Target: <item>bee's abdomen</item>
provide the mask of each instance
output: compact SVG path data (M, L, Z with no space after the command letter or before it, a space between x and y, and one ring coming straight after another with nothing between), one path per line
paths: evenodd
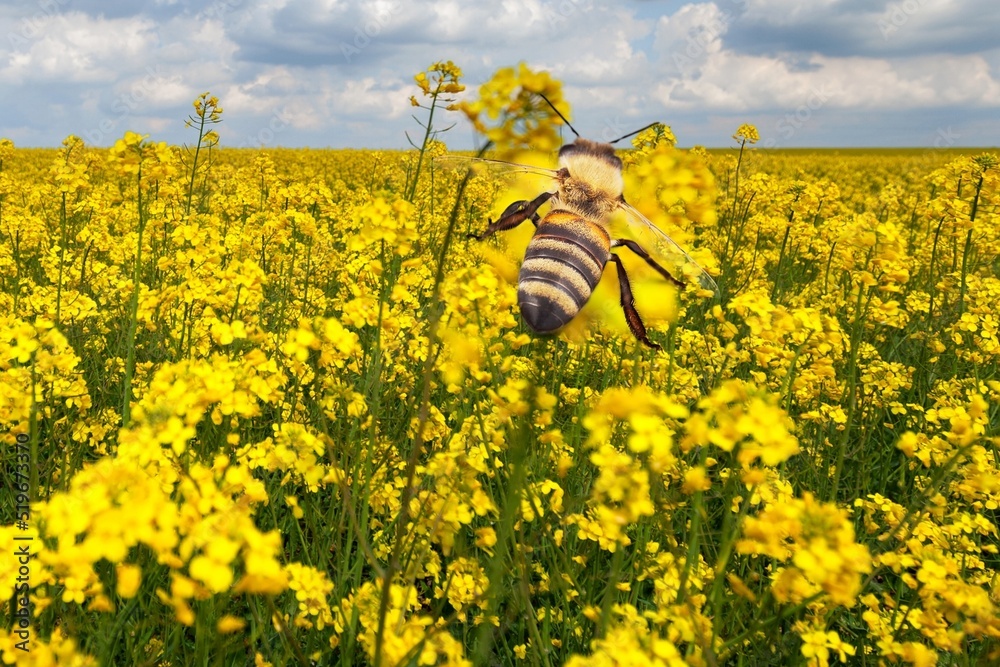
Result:
M567 324L587 301L600 278L610 255L610 239L604 229L573 213L557 210L549 213L541 222L526 251L519 277L518 301L523 319L534 330L540 333L552 333Z

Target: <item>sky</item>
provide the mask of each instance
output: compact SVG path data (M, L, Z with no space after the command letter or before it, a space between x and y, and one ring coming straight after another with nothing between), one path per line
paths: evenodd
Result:
M1 0L0 9L0 135L20 146L57 146L71 133L96 146L108 146L129 130L171 143L192 143L197 137L183 124L197 95L210 90L225 109L219 131L223 146L267 147L406 148L408 136L421 136L408 97L419 92L412 77L436 61L451 60L462 69L469 96L498 69L523 62L562 81L573 124L583 136L606 139L658 120L671 126L680 146L729 146L740 123L756 124L762 147L1000 147L1000 3L995 0L717 0L713 2L557 0L371 0L211 0L199 3L182 0ZM452 148L471 148L477 142L470 125L455 113L451 130L440 137Z

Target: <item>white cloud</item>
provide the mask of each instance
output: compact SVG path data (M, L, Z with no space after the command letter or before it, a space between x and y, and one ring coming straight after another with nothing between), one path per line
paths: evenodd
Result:
M849 11L852 3L841 0L812 0L808 2L802 2L798 0L749 0L743 3L745 10L744 18L751 20L762 20L772 24L781 25L796 25L806 22L828 17L831 13Z
M8 64L0 70L0 76L14 83L43 82L47 83L70 82L104 83L116 81L122 64L133 61L154 48L157 40L154 24L148 19L137 17L122 19L94 18L78 12L71 12L67 14L46 16L32 23L36 30L29 39L8 40L8 49L0 52Z
M463 68L469 96L496 68L525 62L562 80L577 129L590 136L618 135L656 119L682 124L681 141L717 144L731 133L717 134L731 116L768 119L806 107L817 111L794 138L805 143L846 114L867 112L874 123L888 123L899 114L924 114L928 121L910 123L929 137L943 118L970 139L985 125L977 115L1000 107L1000 48L994 39L1000 28L1000 6L993 0L891 0L873 3L856 0L719 0L678 5L635 1L611 5L593 0L505 0L495 3L470 3L457 0L258 0L215 0L194 10L175 0L138 0L130 6L103 0L75 0L40 13L34 5L0 7L0 17L13 27L0 47L0 95L24 103L0 109L0 136L49 145L82 128L108 140L126 129L166 133L169 141L188 140L181 127L194 97L207 89L220 97L224 110L223 137L264 136L280 124L283 144L405 147L404 131L415 131L408 99L414 74L436 61L450 59ZM875 141L858 122L858 131L844 142Z
M322 91L322 106L330 114L338 118L356 120L368 118L374 122L403 116L411 107L408 96L418 92L415 85L398 80L387 82L371 77L366 77L357 80L351 79L335 82L327 82Z
M800 50L833 55L913 55L921 53L970 53L996 46L996 29L1000 16L1000 6L993 0L883 0L876 2L857 0L814 0L808 4L788 0L735 0L745 6L734 26L734 46L753 52Z
M978 56L924 57L900 61L872 58L833 58L815 55L808 59L809 68L798 70L776 57L738 55L726 50L709 56L698 68L697 75L673 79L658 86L655 94L666 108L742 111L768 109L794 109L809 99L822 99L824 107L837 108L887 110L918 107L931 108L955 105L1000 106L1000 86L983 59Z
M686 72L704 62L710 55L720 53L723 48L723 37L734 18L733 14L723 10L713 3L703 3L686 5L673 15L661 17L657 23L654 42L654 49L658 55L661 63L674 72Z

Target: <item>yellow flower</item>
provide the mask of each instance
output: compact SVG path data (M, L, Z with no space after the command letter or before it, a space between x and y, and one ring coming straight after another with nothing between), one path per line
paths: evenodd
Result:
M802 629L799 633L803 643L801 649L802 654L807 660L809 665L817 667L828 667L831 650L836 652L840 662L846 662L848 655L854 656L856 651L854 647L841 641L837 631L825 631L821 628L812 627L808 629Z
M304 517L304 510L300 507L297 497L290 495L285 497L285 501L288 506L292 509L292 514L296 519L300 519Z
M688 663L681 652L673 642L666 638L659 636L648 628L645 621L640 620L632 624L624 623L610 629L604 638L593 640L590 645L592 654L588 656L574 655L565 663L567 667L596 667L602 665L648 665L656 667L687 667Z
M496 545L497 539L495 531L492 527L485 527L476 530L476 545L489 553L492 553L492 548Z
M4 664L46 667L60 665L69 665L73 667L96 667L99 663L98 659L78 651L77 642L64 634L64 629L60 626L56 626L48 640L33 636L28 640L21 639L16 632L9 632L5 629L0 629L0 659Z
M684 473L684 483L682 487L683 492L687 494L692 494L699 491L705 491L711 488L711 482L708 478L704 466L697 466L690 469Z
M757 517L747 517L744 526L744 538L737 542L737 552L767 555L782 563L791 561L793 567L778 568L772 587L778 600L797 602L820 591L825 592L837 604L848 606L853 604L861 586L861 575L871 571L872 563L868 548L856 542L854 528L845 511L831 504L817 502L810 493L799 499L786 499L767 506Z
M295 591L295 596L298 603L298 624L321 629L334 621L327 599L333 589L333 584L322 571L295 563L291 563L286 567L289 577L289 588Z
M234 576L232 568L228 563L222 562L206 556L196 556L191 562L189 567L192 578L204 584L210 590L217 593L227 590L231 586Z
M476 560L460 557L450 563L447 569L449 584L446 591L440 587L435 589L435 597L441 597L446 596L449 603L461 616L465 617L465 609L471 605L478 605L482 607L485 601L484 596L489 584L485 571Z
M205 92L195 99L193 103L196 116L209 122L220 122L223 110L219 105L219 101L216 96L212 96L209 92ZM204 117L208 114L208 118Z
M742 124L736 131L732 138L739 142L753 144L759 141L759 135L756 126L749 124Z
M758 460L769 466L777 465L799 451L798 441L791 432L792 424L788 417L772 397L755 389L751 384L738 380L728 380L699 402L700 413L687 421L687 436L681 443L682 448L689 449L695 445L713 445L727 452L735 452L737 460L747 468Z
M547 152L555 150L561 143L556 127L564 122L539 95L543 95L556 107L566 108L562 98L561 85L546 72L535 72L522 62L517 68L502 68L493 74L491 79L480 87L478 100L460 102L456 107L464 113L476 129L488 138L501 154L524 148ZM488 119L501 121L490 129L482 117L484 113Z
M242 630L246 625L246 620L230 615L225 615L218 620L216 624L217 631L221 634L230 634Z
M436 98L442 95L449 95L463 91L466 87L459 82L462 75L462 70L449 60L444 62L437 62L431 65L426 72L419 72L414 78L417 85L425 96ZM415 98L411 96L411 105L420 106L415 103ZM428 73L433 77L433 81L429 80Z
M117 594L123 598L129 599L135 596L140 586L142 574L140 566L128 564L119 564L116 568L117 583L116 588Z

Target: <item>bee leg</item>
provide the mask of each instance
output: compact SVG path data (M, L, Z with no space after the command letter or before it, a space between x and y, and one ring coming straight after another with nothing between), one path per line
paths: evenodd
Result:
M545 192L529 202L525 200L516 201L508 206L497 221L491 221L485 231L481 234L468 234L470 238L482 240L500 231L504 231L514 228L525 220L530 219L534 225L538 226L539 218L537 210L556 193L550 192Z
M616 264L621 294L621 303L628 326L635 336L644 344L654 349L662 349L661 346L649 340L645 327L634 305L634 296L623 264L617 255L611 254L610 261Z
M631 250L646 262L650 266L666 279L680 288L684 287L685 283L677 279L651 257L643 248L633 241L624 239L616 239L611 242L611 247L619 247L624 246Z

